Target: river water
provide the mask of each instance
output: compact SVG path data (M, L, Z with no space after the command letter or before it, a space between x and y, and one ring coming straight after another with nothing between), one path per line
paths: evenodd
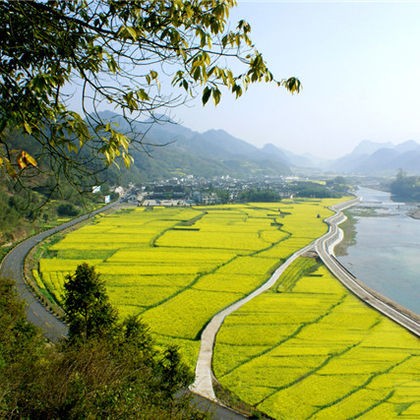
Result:
M392 300L420 315L420 221L410 217L406 214L413 207L406 204L392 201L390 193L359 187L357 194L362 200L361 205L349 211L356 217L356 243L347 249L348 255L337 258L361 281L369 287Z

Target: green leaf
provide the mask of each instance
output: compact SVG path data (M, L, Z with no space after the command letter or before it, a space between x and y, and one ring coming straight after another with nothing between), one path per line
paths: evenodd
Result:
M204 90L203 94L202 99L203 106L207 103L210 97L211 93L211 89L208 87L207 86Z
M193 73L193 79L196 81L198 81L200 77L201 71L201 67L197 67Z
M147 93L146 93L144 89L139 89L137 92L137 97L138 95L139 99L144 101L149 100L149 97Z
M126 27L127 30L130 35L133 39L133 40L137 40L138 38L137 31L132 27Z

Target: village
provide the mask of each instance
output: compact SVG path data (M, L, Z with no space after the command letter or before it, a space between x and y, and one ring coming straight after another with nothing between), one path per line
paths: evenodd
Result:
M122 202L144 206L182 206L205 205L223 204L247 201L253 197L258 199L253 201L274 201L297 196L322 197L335 193L336 185L333 181L315 181L295 176L254 178L245 180L233 178L228 175L207 179L190 175L175 177L154 182L146 182L142 185L130 184L128 189L118 187L115 191L120 194ZM310 192L302 194L303 189Z
M224 204L239 201L241 193L252 189L260 191L272 190L279 193L280 197L289 197L286 186L296 177L282 178L284 177L246 180L242 180L226 176L215 177L211 179L200 178L193 175L189 175L182 177L175 177L155 182L146 182L141 186L131 184L126 191L120 187L115 191L120 193L122 202L136 204L140 206L182 206Z

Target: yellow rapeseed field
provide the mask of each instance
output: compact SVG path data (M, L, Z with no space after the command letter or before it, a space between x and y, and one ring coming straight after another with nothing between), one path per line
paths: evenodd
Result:
M311 258L299 258L284 273L272 288L245 305L226 319L217 337L213 362L215 374L220 382L244 400L275 418L282 419L345 419L364 418L371 419L420 419L420 340L406 330L368 307L345 289L326 269Z
M184 356L193 368L199 345L200 333L209 320L218 312L253 291L266 281L281 262L298 249L304 246L328 230L323 218L333 213L325 207L340 200L302 200L298 202L245 204L197 207L193 208L127 208L105 216L95 217L92 223L72 232L49 248L49 257L40 259L38 270L41 283L56 300L60 302L65 276L72 273L78 264L84 261L94 265L106 283L111 302L117 307L121 317L131 314L139 315L147 322L156 338L163 344L172 341L180 346Z

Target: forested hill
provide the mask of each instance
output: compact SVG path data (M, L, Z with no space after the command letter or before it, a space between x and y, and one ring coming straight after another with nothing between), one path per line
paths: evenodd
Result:
M157 122L153 124L134 122L130 128L122 117L109 111L100 113L103 120L117 123L121 131L130 133L144 144L131 146L131 152L134 159L134 168L130 169L131 176L143 180L154 180L177 175L190 174L197 176L208 177L226 175L242 178L268 175L273 176L291 174L290 163L279 154L269 153L233 136L222 130L210 130L203 133L198 133L183 126L169 121L165 122Z
M407 176L401 171L397 174L397 178L391 183L391 193L398 199L409 201L413 201L420 202L420 176Z

